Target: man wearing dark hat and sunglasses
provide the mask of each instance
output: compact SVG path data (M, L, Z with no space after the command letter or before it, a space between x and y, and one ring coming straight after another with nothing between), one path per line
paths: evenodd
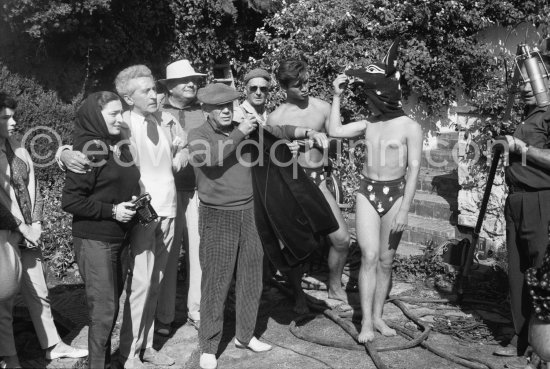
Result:
M206 123L190 132L189 139L190 164L195 167L200 204L199 209L200 257L202 272L201 299L201 324L199 330L199 339L201 352L200 367L206 369L217 368L216 354L222 337L224 306L234 272L236 268L236 332L235 345L239 348L246 348L254 352L270 351L271 346L253 337L262 288L263 251L255 220L253 195L251 146L257 148L247 137L259 127L256 120L246 118L236 125L233 119L233 103L240 95L236 90L222 83L213 83L198 91L198 96L207 119ZM274 135L291 140L297 138L309 138L325 148L329 144L325 134L301 127L281 126L263 128Z
M267 119L266 103L269 95L269 90L271 83L271 75L265 70L260 68L256 68L247 73L244 77L243 81L245 85L245 90L246 100L234 111L234 121L239 122L248 116L253 116L260 125L265 126Z

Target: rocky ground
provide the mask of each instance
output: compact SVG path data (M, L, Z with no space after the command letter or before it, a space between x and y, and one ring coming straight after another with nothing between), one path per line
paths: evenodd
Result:
M219 352L219 368L236 368L240 369L257 368L376 368L362 346L356 346L354 350L323 346L295 337L288 328L297 315L293 311L293 301L277 287L269 286L264 290L256 334L275 347L272 351L260 355L235 348L232 342L234 335L234 311L230 300L227 305L225 332ZM476 270L479 289L465 301L487 298L483 301L472 302L462 305L435 303L404 304L412 313L421 318L426 325L434 327L426 342L447 353L456 353L464 357L491 363L496 368L512 367L524 368L526 359L505 360L491 355L498 342L513 333L510 318L503 301L494 301L490 290L480 295L480 289L492 290L491 285L484 282L491 280L491 263ZM60 333L66 342L79 347L86 347L87 337L87 318L83 287L78 284L58 284L51 289L52 302ZM171 337L155 337L155 347L176 360L175 368L198 369L199 350L196 330L186 323L184 282L180 281L178 288L176 321ZM44 352L40 349L27 313L22 304L16 307L16 337L18 349L24 368L82 368L85 364L82 360L62 359L49 362L44 359ZM432 353L425 348L419 346L407 350L381 352L380 357L388 368L448 369L464 367ZM300 332L313 339L317 338L328 339L341 344L353 345L354 341L342 328L320 314L307 320L299 326ZM410 278L395 282L391 295L428 300L453 297L452 293L444 295L434 281L417 280ZM387 303L384 314L388 320L401 327L407 328L417 336L421 333L417 326L404 316L403 312L393 304ZM326 301L326 293L323 289L323 275L314 275L304 281L304 285L319 288L307 291L313 300ZM388 338L376 336L376 346L392 346L407 342L403 337ZM349 300L351 304L357 307L359 303L357 293L350 282ZM120 323L120 316L113 337L114 358L116 358ZM348 319L354 321L355 327L359 328L360 317L358 308Z

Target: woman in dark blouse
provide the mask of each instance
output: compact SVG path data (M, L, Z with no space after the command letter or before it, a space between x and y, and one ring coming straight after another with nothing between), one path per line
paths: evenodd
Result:
M72 230L75 255L85 286L89 313L91 320L88 337L89 353L88 368L103 368L110 365L111 336L119 310L119 300L123 287L125 276L122 260L123 252L127 245L126 240L135 212L131 199L139 194L139 171L133 163L129 147L120 138L120 129L122 122L122 104L117 95L111 92L98 92L89 96L78 111L73 137L74 149L83 152L91 161L89 170L84 174L67 172L65 186L63 190L62 209L73 214Z

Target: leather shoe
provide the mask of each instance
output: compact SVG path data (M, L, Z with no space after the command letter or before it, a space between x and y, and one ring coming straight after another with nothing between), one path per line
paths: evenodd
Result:
M60 342L51 348L47 350L45 356L47 360L53 360L61 358L79 358L84 357L88 355L88 350L75 348L64 343L64 342L60 341Z
M197 331L200 329L200 320L193 320L195 319L188 318L187 320L188 324L192 325Z
M494 355L506 357L511 357L518 356L517 347L514 346L509 344L510 345L498 347L493 353Z
M151 363L155 365L162 366L170 366L176 363L175 362L174 359L150 347L143 350L142 357L142 361Z
M214 354L202 353L200 357L199 363L201 369L216 369L217 367L217 360L215 355Z
M242 343L236 338L235 339L235 346L240 349L244 349L246 348L254 352L259 353L268 351L272 349L272 346L268 344L264 343L260 341L254 337L252 337L252 338L248 344L249 345L246 345Z

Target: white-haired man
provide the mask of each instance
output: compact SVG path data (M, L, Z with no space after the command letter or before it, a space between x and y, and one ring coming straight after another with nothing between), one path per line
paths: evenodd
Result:
M135 65L122 70L115 79L115 85L117 92L130 108L123 115L125 125L121 131L122 137L129 141L136 164L140 171L140 181L141 193L149 193L152 199L151 204L159 217L146 226L137 225L131 230L130 243L129 271L127 285L127 295L120 338L120 360L125 368L146 368L141 360L157 365L169 366L174 364L174 360L152 348L154 328L154 321L160 285L166 264L174 239L174 219L176 215L176 191L173 173L179 171L187 162L186 150L182 150L187 136L170 112L158 112L157 94L154 80L150 69L144 65ZM85 172L88 161L85 155L77 151L72 151L70 146L64 146L58 150L57 157L61 167L76 172Z
M151 204L159 217L146 226L137 225L132 229L130 237L130 271L127 283L127 293L120 339L120 354L125 368L143 368L141 360L158 365L173 365L174 360L152 348L155 314L160 285L174 236L174 219L176 215L176 193L173 172L179 170L183 161L181 148L183 145L181 128L172 115L165 112L158 112L157 95L154 80L150 70L145 65L134 65L123 70L116 76L115 85L117 92L129 106L129 110L122 115L127 126L121 133L130 143L135 150L134 159L141 173L140 184L142 194L147 192L152 196Z

